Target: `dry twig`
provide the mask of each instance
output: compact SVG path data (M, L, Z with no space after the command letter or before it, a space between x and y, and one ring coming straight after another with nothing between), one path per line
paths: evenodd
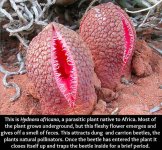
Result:
M6 70L1 66L3 65L0 65L0 72L4 74L3 80L1 81L3 81L3 85L8 88L12 87L15 88L16 92L14 96L10 98L12 99L9 100L14 101L18 98L20 97L20 87L15 83L11 82L7 82L7 79L12 76L14 75L23 74L26 72L25 67L25 65L23 59L20 52L19 54L18 52L17 56L18 62L20 65L19 70L16 72L10 72Z
M46 3L40 3L39 0L2 0L0 3L0 13L2 13L7 19L8 17L9 23L3 26L10 34L10 36L16 36L25 48L27 48L29 43L28 39L24 35L26 30L26 34L30 34L30 31L33 31L34 28L37 29L37 25L42 26L46 26L48 23L48 17L46 13L51 5L55 4L56 0L46 0ZM0 64L0 72L4 74L3 81L3 85L8 88L13 86L16 90L16 94L10 99L13 101L20 97L20 89L18 85L12 82L7 82L7 79L11 76L26 73L24 61L21 55L21 53L18 53L17 57L20 67L18 71L16 72L10 72L6 70ZM9 6L12 8L5 8L5 4L9 3L11 4L7 6Z
M42 26L46 26L48 23L48 19L45 19L49 16L45 15L51 5L55 4L56 0L47 0L46 3L41 4L37 1L39 0L12 0L6 1L8 0L3 0L0 4L0 12L9 19L9 23L3 26L9 32L11 36L16 36L25 47L27 47L27 42L28 40L23 37L22 36L24 31L29 31L33 29L33 27L37 28L36 24L37 25ZM4 9L5 3L10 3L11 9L8 10L13 10L8 12L6 7ZM18 20L16 19L17 17L18 19Z

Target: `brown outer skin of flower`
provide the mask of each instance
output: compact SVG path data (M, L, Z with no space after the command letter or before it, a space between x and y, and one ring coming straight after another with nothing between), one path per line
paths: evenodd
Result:
M77 33L67 28L62 25L55 23L51 23L41 31L31 42L28 49L26 59L26 65L28 76L34 84L38 93L38 96L40 99L42 114L70 115L73 114L89 114L92 112L97 99L93 83L94 65L92 59L91 53ZM52 33L54 32L53 28L61 34L70 50L70 52L73 57L77 71L78 81L77 95L74 107L70 107L68 103L59 89L54 77L53 71L51 63L51 47Z
M102 87L113 89L115 89L120 80L121 75L125 75L125 77L129 78L131 74L131 61L134 49L132 52L128 59L127 63L124 70L123 74L121 74L121 68L123 64L123 60L122 60L124 49L125 40L124 37L124 31L121 17L119 13L119 12L123 14L125 18L129 21L133 31L134 39L135 40L136 39L136 35L135 30L127 14L119 7L110 2L108 3L101 4L89 10L83 17L81 21L80 30L80 34L89 47L92 53L94 62L95 64L95 71L98 77L101 81ZM103 13L97 14L96 12L98 8ZM100 20L96 18L98 14L100 16ZM135 42L131 44L133 44L133 50L135 45Z

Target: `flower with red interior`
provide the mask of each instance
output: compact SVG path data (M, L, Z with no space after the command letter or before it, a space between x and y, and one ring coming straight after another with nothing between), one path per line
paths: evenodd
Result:
M110 2L108 3L101 4L91 9L83 16L80 27L80 34L89 47L92 53L95 66L95 71L97 75L101 81L102 87L111 88L115 88L120 81L120 77L123 75L127 76L131 73L130 69L131 65L131 61L134 49L136 36L135 30L127 14L119 7Z
M43 114L89 114L91 113L96 102L96 96L94 87L93 82L94 68L91 53L77 33L67 28L62 25L55 23L51 23L30 42L29 48L27 52L26 60L26 64L28 75L31 80L34 84L38 93L38 97L40 97L41 106Z

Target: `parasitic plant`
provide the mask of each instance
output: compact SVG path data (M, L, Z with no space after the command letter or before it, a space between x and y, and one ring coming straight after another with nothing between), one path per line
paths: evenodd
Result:
M134 49L136 35L135 30L127 14L120 8L112 3L104 3L94 7L85 14L82 19L80 27L80 34L89 47L92 53L95 66L95 71L102 83L102 87L115 88L120 79L122 75L128 76L130 73L131 61Z
M92 112L94 105L96 101L96 96L93 83L93 78L94 68L91 53L77 33L67 28L62 25L55 23L51 23L32 40L27 51L26 62L28 74L29 77L34 84L38 93L40 100L43 115L44 114L89 114Z

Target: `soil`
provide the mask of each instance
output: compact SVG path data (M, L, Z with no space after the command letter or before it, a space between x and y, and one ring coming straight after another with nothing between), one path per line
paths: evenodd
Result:
M162 101L162 89L160 89L160 85L162 85L162 57L154 50L148 47L148 44L143 40L138 40L136 45L136 49L133 57L132 64L132 76L130 80L126 82L119 84L115 91L112 91L108 89L102 88L98 79L94 85L100 90L96 90L98 97L98 102L94 109L92 113L94 115L99 114L106 115L110 114L129 115L147 115L152 114L157 115L162 114L162 109L153 113L150 113L149 110L156 106L160 105ZM0 72L0 114L8 115L17 114L28 115L26 114L35 115L41 115L41 110L40 106L39 101L34 95L35 90L30 87L28 78L26 74L22 75L13 76L9 81L15 82L20 86L21 90L21 97L13 102L9 100L15 93L15 89L11 88L6 89L2 83L2 79L4 75ZM7 62L3 63L3 65L7 70L13 71L18 69L14 66L10 64L14 62L16 58L15 53L10 53L8 57ZM162 49L162 44L159 42L154 42L155 46ZM0 61L4 62L3 59Z

